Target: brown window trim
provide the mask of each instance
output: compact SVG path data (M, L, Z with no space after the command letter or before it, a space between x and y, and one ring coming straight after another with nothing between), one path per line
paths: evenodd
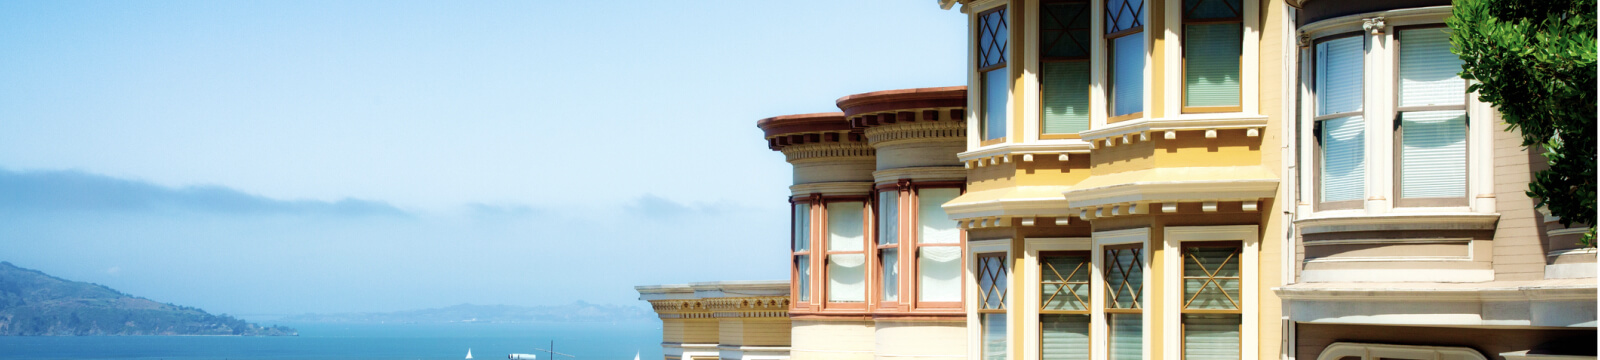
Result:
M1039 334L1036 340L1039 345L1036 350L1039 358L1043 359L1044 341L1044 317L1048 315L1073 315L1092 316L1093 301L1092 296L1095 283L1092 271L1095 266L1092 261L1092 251L1077 250L1079 251L1042 251L1038 254L1037 263L1040 275L1040 281L1037 285L1042 297L1044 285L1045 258L1065 256L1082 256L1091 261L1085 263L1086 267L1085 271L1091 271L1088 281L1090 292L1084 300L1084 310L1080 311L1068 310L1047 310L1043 307L1048 301L1041 299L1037 322L1038 327L1037 332ZM1094 331L1090 330L1088 339L1091 351L1095 348L1096 340L1092 335ZM1090 324L1091 330L1095 323L1091 318ZM1068 283L1062 282L1063 286Z
M815 203L821 198L817 193L807 197L791 197L791 282L790 286L791 302L791 308L795 311L815 311L819 309L817 291L814 280L817 273L816 256L812 256L815 243L812 239L815 235L816 224L814 219L817 207ZM795 238L793 231L793 223L799 213L795 211L794 205L807 204L807 239L803 239L808 243L807 251L793 251L795 242L802 240ZM813 276L802 278L798 266L800 256L804 256ZM801 281L808 285L807 299L799 299Z
M923 309L934 310L964 310L965 288L965 270L962 274L960 296L958 301L948 302L923 301L920 297L920 267L915 264L920 256L920 248L925 246L934 247L946 246L958 248L962 258L961 263L964 269L967 246L967 233L960 230L958 242L954 244L938 244L922 245L917 240L917 234L920 230L920 223L916 220L920 219L920 195L918 191L925 188L957 188L961 194L966 194L966 183L962 181L929 181L927 182L911 182L907 191L910 195L905 202L907 206L904 213L910 220L903 238L909 240L901 249L908 249L903 258L910 257L910 262L902 273L909 281L909 292L903 295L911 297L909 303L912 313ZM902 297L903 302L908 298Z
M1471 181L1473 150L1471 143L1472 120L1469 113L1466 123L1467 142L1463 160L1466 171L1461 197L1429 198L1402 198L1401 180L1403 173L1401 165L1403 127L1401 120L1402 113L1424 111L1467 111L1471 99L1467 92L1460 95L1463 99L1461 105L1441 105L1400 107L1400 49L1403 44L1402 31L1433 28L1449 28L1444 23L1395 26L1392 32L1392 62L1393 66L1392 101L1394 105L1391 168L1394 207L1453 207L1470 206L1469 193Z
M978 276L983 276L981 268L986 259L996 259L1000 265L1000 271L1005 274L1005 279L995 284L999 287L999 308L984 308L988 303L988 296L991 289L984 289L980 282L978 290L979 294L975 300L978 313L1007 313L1010 304L1007 300L1010 294L1009 283L1012 275L1006 251L999 252L989 252L974 254L973 264L976 268L972 273ZM976 281L982 282L981 278Z
M1096 264L1105 278L1110 272L1108 267L1115 264L1113 258L1107 256L1110 250L1139 250L1139 255L1136 260L1142 278L1144 274L1144 267L1148 266L1149 250L1141 243L1130 243L1100 246L1096 251L1101 252L1101 264ZM1102 311L1106 313L1125 314L1142 314L1144 309L1142 302L1147 295L1145 291L1149 284L1145 284L1141 279L1141 288L1131 291L1133 308L1114 308L1114 302L1110 295L1115 293L1115 289L1109 288L1112 284L1107 280L1102 286L1108 287L1106 297L1102 302Z
M1364 100L1367 91L1364 76L1367 66L1363 55L1363 71L1362 104L1359 111L1338 113L1325 115L1316 115L1322 104L1316 103L1316 83L1322 79L1316 79L1317 59L1316 49L1318 45L1329 41L1352 37L1362 37L1367 33L1360 31L1355 31L1326 36L1315 39L1311 47L1311 55L1307 62L1311 64L1312 91L1311 102L1313 149L1312 179L1315 192L1315 198L1311 200L1314 211L1348 210L1364 208L1365 201L1368 194L1363 183L1363 194L1360 199L1328 202L1323 201L1322 171L1321 166L1323 162L1322 133L1323 127L1321 121L1329 119L1354 115L1362 115L1364 123L1371 120L1366 115L1368 107ZM1363 156L1369 156L1367 146L1363 143ZM1363 168L1363 180L1371 173ZM1367 46L1363 43L1363 54Z
M828 240L822 241L824 247L819 251L823 254L819 258L822 265L819 271L812 271L820 274L822 291L813 290L813 294L821 294L822 310L846 309L851 310L859 310L866 309L868 300L865 289L862 302L835 302L830 300L831 288L828 283L829 277L828 265L833 255L850 255L861 254L865 258L870 251L867 245L869 228L868 215L868 196L830 196L822 198L821 212L823 216L823 220L817 223L821 228L818 236L813 236L813 239L821 238L825 239L832 234L828 228L827 208L834 203L855 202L861 202L863 207L862 224L862 250L856 251L833 251L826 248ZM864 277L871 273L870 265L871 261L865 261ZM870 279L863 279L863 287L870 288L874 285Z
M896 252L896 264L899 271L896 286L897 297L894 301L885 299L881 282L885 271L881 255L885 249L899 249L904 242L905 226L904 216L905 188L909 186L909 180L902 180L896 183L878 185L874 187L874 195L892 191L897 193L896 199L897 215L896 219L885 219L880 216L879 196L873 195L872 238L869 243L873 244L870 250L869 261L875 263L870 268L869 276L880 283L872 287L869 293L871 308L878 311L903 311L908 310L905 306L906 270L905 252L901 251ZM879 238L879 229L883 221L895 221L897 225L894 244L882 244Z
M1005 143L1007 139L1006 137L1000 137L1000 138L985 140L980 141L980 146L989 146L998 144Z
M1143 111L1117 116L1112 116L1107 118L1107 124L1113 123L1142 118L1144 115Z

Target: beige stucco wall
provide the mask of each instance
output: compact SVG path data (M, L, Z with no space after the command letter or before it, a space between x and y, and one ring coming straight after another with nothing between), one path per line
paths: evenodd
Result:
M967 353L966 330L964 318L947 322L913 321L880 320L875 322L876 359L945 359L962 356Z
M790 358L796 360L812 360L821 359L844 360L862 360L873 359L876 335L874 323L869 320L849 321L827 320L792 320L792 328Z

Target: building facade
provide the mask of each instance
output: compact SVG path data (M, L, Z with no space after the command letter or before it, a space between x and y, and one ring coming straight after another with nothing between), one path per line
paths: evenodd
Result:
M789 281L731 281L682 284L636 286L642 300L648 301L662 322L662 347L665 360L779 360L788 358L791 326L788 316L789 300Z

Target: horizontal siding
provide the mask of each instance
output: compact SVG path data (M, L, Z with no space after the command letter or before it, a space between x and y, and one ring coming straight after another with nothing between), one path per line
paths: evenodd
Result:
M1493 259L1496 281L1542 280L1545 262L1545 240L1542 217L1534 208L1537 201L1524 195L1534 168L1544 168L1542 157L1530 154L1522 148L1520 132L1494 131L1494 188L1496 199L1496 209L1501 215L1493 242Z

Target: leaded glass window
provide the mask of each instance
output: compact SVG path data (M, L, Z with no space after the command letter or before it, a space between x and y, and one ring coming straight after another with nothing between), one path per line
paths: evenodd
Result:
M1145 19L1145 4L1143 0L1106 0L1106 15L1105 38L1109 47L1109 77L1110 122L1139 117L1143 112L1144 89L1144 70L1146 62L1146 46L1142 32Z
M1040 329L1041 333L1040 358L1047 360L1081 360L1089 358L1090 294L1092 264L1089 252L1048 252L1040 254L1039 260L1040 274Z
M1003 360L1007 351L1006 326L1006 301L1008 286L1007 257L1005 253L994 253L990 254L978 254L976 261L976 274L978 282L978 312L983 325L982 352L983 359Z
M1184 299L1182 304L1183 352L1184 359L1197 360L1212 360L1239 359L1241 313L1243 306L1241 294L1241 247L1239 242L1184 243L1182 255Z
M977 45L977 68L982 86L981 104L982 108L980 126L981 140L998 142L1007 136L1007 107L1010 91L1007 69L1007 51L1009 39L1007 10L1004 6L978 14Z

